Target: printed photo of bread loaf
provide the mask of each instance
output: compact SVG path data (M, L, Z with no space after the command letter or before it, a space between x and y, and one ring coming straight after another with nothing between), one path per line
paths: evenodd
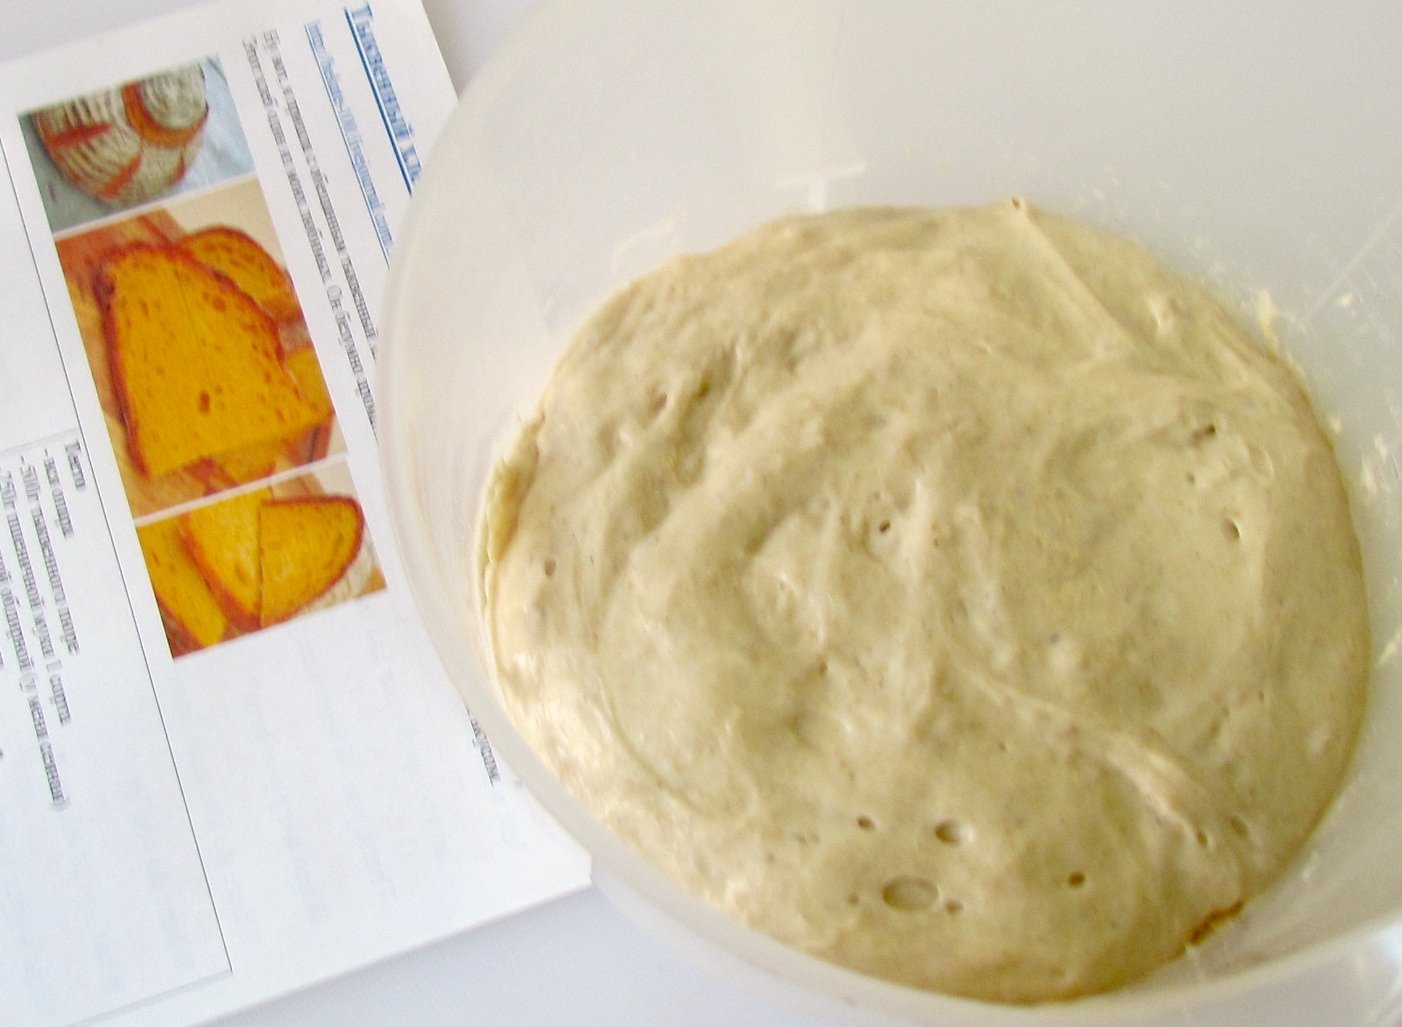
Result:
M334 464L315 473L241 492L138 527L138 536L173 656L179 656L383 589L385 581L376 561L362 510L343 465Z
M203 187L250 171L251 162L219 62L211 58L167 69L55 103L30 113L23 121L30 158L54 232L168 196L185 189Z
M56 245L134 518L311 464L343 449L322 368L256 181L249 181L58 239Z

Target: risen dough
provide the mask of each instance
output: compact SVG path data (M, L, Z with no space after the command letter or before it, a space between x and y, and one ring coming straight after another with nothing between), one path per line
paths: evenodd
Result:
M622 291L590 319L556 368L539 410L495 475L484 520L481 567L488 631L509 712L527 738L589 809L686 887L768 934L833 961L899 982L988 999L1031 1002L1111 988L1157 967L1275 877L1309 834L1340 782L1364 705L1369 644L1360 558L1337 465L1296 378L1198 289L1163 270L1139 248L1015 201L971 210L860 209L775 221L709 254L679 258Z

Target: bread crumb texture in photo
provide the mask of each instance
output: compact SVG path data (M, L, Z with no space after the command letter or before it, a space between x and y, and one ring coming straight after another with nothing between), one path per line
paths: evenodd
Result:
M276 321L235 279L205 264L182 245L131 244L110 256L101 267L96 291L102 303L111 370L133 460L146 475L155 477L185 468L200 460L261 445L276 445L328 418L322 392L306 396L285 364Z

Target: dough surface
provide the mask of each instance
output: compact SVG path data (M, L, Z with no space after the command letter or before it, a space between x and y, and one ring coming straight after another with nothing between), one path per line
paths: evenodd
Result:
M680 257L621 291L590 317L557 366L539 408L497 470L485 501L479 571L496 674L512 719L564 783L606 824L690 890L776 938L845 966L906 984L990 1000L1031 1003L1118 987L1167 961L1277 876L1316 824L1340 784L1364 708L1370 642L1359 552L1337 463L1296 377L1200 290L1168 272L1137 246L1015 201L971 209L849 209L769 222L711 253Z

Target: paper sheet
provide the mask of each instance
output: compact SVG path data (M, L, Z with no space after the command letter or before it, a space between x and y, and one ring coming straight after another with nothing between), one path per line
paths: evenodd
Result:
M374 428L376 318L396 229L454 94L417 0L342 5L261 1L202 7L0 68L0 139L8 174L0 193L0 252L7 340L0 347L0 988L0 1023L180 1023L230 1011L484 922L585 884L588 863L501 773L435 659L407 597L380 490Z

